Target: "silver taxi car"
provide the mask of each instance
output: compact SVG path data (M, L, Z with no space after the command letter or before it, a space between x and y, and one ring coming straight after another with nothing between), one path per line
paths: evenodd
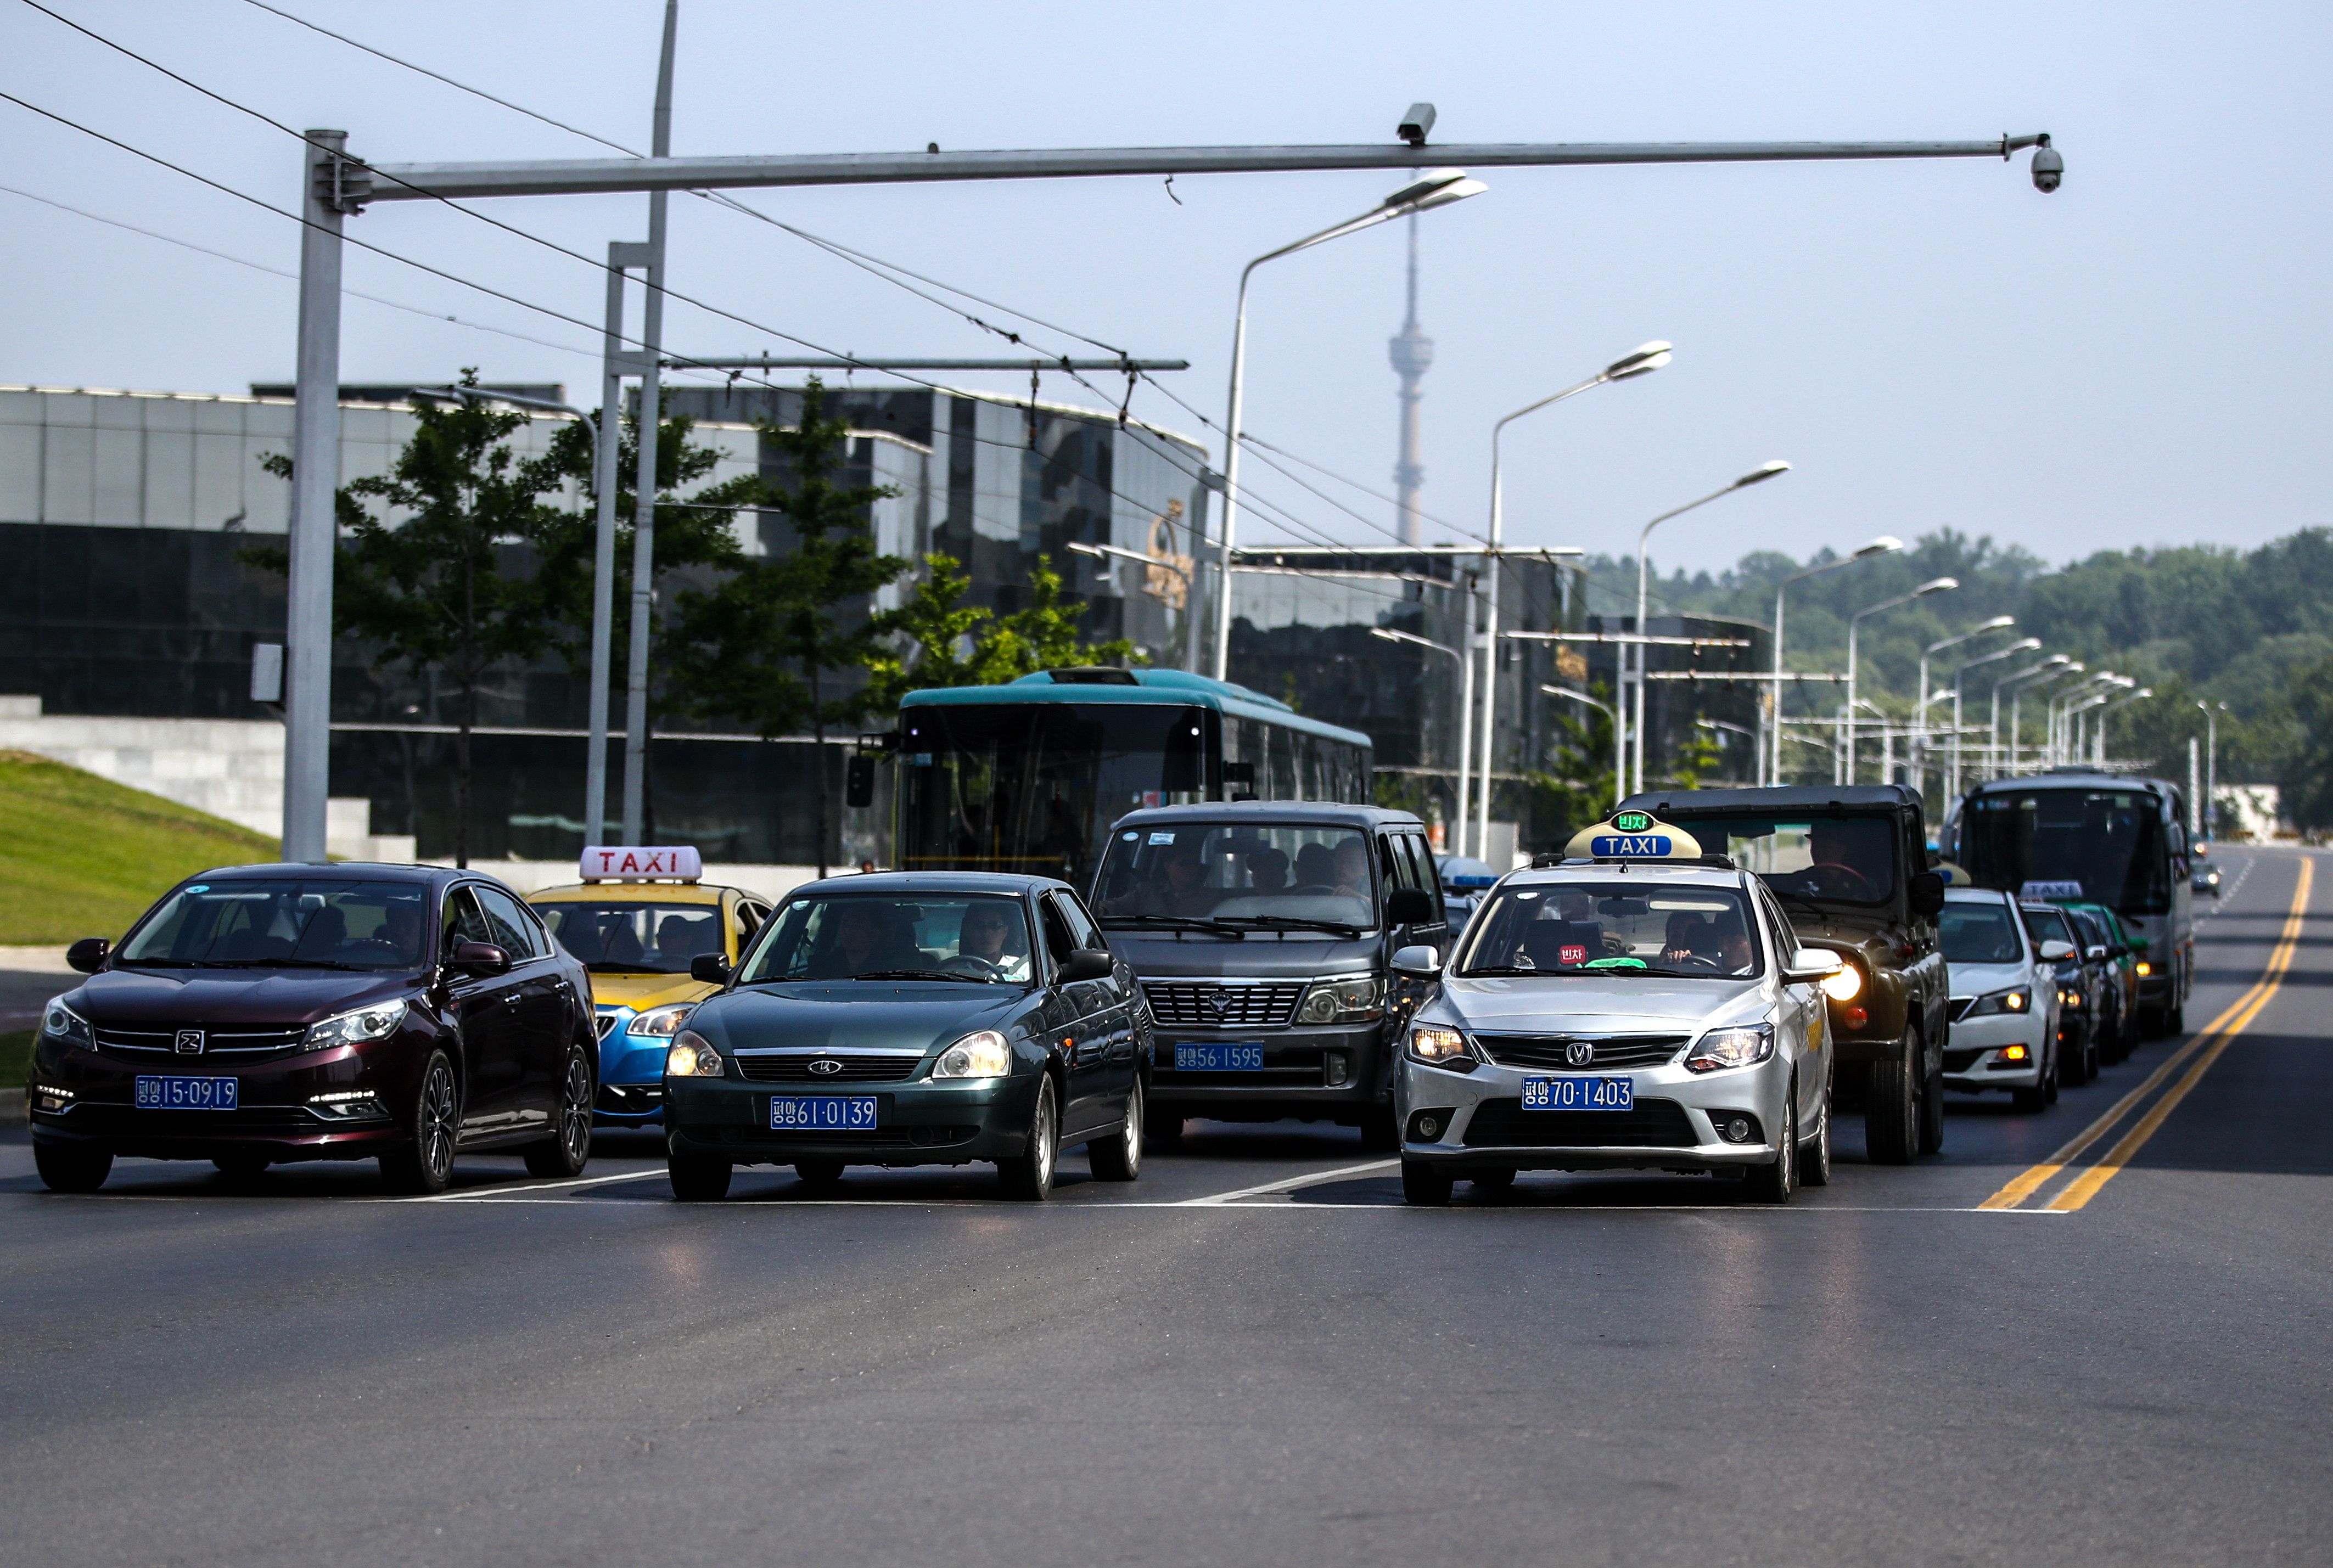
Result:
M1704 856L1690 835L1636 811L1581 831L1560 862L1507 875L1492 892L1445 966L1432 948L1407 947L1393 960L1397 973L1440 980L1407 1028L1397 1082L1404 1195L1412 1204L1447 1204L1456 1181L1504 1189L1523 1170L1741 1171L1754 1199L1787 1203L1797 1187L1829 1181L1830 1061L1819 986L1840 969L1835 954L1799 947L1788 919L1760 881L1722 856Z

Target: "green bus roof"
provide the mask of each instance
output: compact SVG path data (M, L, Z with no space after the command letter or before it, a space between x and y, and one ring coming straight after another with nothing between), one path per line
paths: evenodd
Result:
M1305 717L1285 703L1240 685L1180 671L1144 669L1128 671L1114 669L1042 671L1003 685L934 688L913 691L902 698L902 707L1042 703L1133 704L1198 706L1293 730L1350 745L1374 749L1369 735Z

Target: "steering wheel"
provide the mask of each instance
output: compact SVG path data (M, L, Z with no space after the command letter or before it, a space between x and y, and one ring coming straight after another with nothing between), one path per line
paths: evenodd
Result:
M973 954L960 953L943 961L939 968L940 973L990 981L1003 977L1003 966Z
M1859 893L1853 887L1838 888L1839 894L1875 901L1877 897L1877 884L1864 873L1855 867L1840 863L1812 863L1803 873L1823 891L1831 892L1829 883L1842 879L1849 880L1862 889ZM1819 874L1836 874L1828 879Z
M1685 950L1678 952L1673 957L1664 954L1664 962L1683 967L1695 967L1715 972L1721 968L1721 961L1708 954Z

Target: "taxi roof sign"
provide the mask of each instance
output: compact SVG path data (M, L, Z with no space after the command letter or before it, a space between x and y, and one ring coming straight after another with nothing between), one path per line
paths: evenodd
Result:
M580 859L581 879L585 882L620 881L673 881L694 883L702 879L703 866L700 853L694 846L586 846Z
M1704 854L1697 838L1684 830L1662 822L1644 811L1629 809L1618 811L1608 821L1584 827L1570 840L1566 852L1569 858L1604 861L1701 861Z

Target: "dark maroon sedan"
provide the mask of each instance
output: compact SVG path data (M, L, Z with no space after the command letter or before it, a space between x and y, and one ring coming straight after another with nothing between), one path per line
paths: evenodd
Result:
M279 1162L377 1158L392 1190L428 1193L446 1187L456 1150L519 1149L536 1175L575 1176L588 1160L597 1057L588 975L509 889L472 874L418 866L264 865L206 871L170 891L113 947L99 937L74 943L68 960L90 980L48 1004L35 1045L27 1095L38 1172L52 1190L87 1192L103 1184L116 1155L209 1160L229 1174L254 1174Z

